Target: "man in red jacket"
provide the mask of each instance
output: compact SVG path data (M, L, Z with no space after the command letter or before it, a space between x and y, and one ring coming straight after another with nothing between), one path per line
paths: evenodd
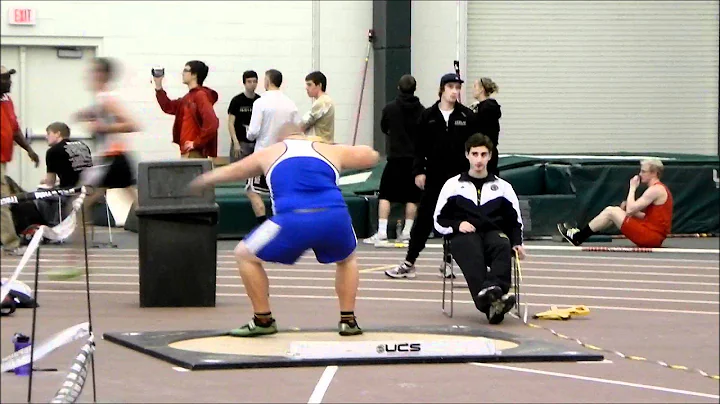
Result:
M185 158L217 158L217 141L219 121L213 107L219 98L217 92L202 85L208 74L208 66L200 61L194 60L186 63L182 75L184 84L188 86L189 92L180 99L170 100L162 86L163 77L153 77L155 84L157 101L164 112L175 116L173 128L173 140L180 148L181 156Z

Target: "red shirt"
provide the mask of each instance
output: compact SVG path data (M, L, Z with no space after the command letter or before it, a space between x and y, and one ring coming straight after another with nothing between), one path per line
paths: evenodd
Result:
M197 138L200 132L200 128L191 107L192 103L187 101L183 107L182 121L180 135L180 149L183 154L188 152L184 144L189 141L194 142Z
M183 147L182 132L185 131L185 138L195 143L193 147L205 157L217 157L217 134L219 126L219 121L212 106L219 100L217 92L208 88L199 86L190 90L182 99L170 100L164 90L156 90L156 98L161 108L164 112L175 116L173 127L173 142L179 145L182 153L186 152ZM191 125L187 126L189 122L186 112L193 116L196 129Z
M1 112L0 121L0 162L5 163L10 162L12 159L14 143L14 135L19 129L19 125L14 110L14 105L9 95L5 95L0 102L0 108Z
M666 185L660 182L655 185L660 185L664 187L667 194L667 201L661 205L649 205L645 210L645 217L643 221L648 228L666 236L671 232L673 209L673 200L672 195Z

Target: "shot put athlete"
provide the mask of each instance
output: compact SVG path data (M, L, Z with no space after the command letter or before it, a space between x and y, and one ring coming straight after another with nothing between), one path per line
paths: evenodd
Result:
M279 134L280 141L237 162L211 171L195 179L190 185L191 191L196 193L207 187L224 182L239 181L265 174L270 191L274 215L255 228L234 250L243 283L255 314L248 324L230 331L230 336L251 337L278 333L276 322L272 315L269 302L269 281L262 263L269 262L293 265L306 250L313 249L318 261L323 264L336 263L336 287L340 308L339 335L346 336L362 334L354 313L359 279L358 266L354 252L357 242L349 212L338 185L339 174L342 169L364 169L373 167L379 160L379 153L367 146L354 146L324 143L320 138L306 136L297 124L292 123L283 125Z

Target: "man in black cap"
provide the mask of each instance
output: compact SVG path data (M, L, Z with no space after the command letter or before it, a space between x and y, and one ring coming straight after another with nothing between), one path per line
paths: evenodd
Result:
M465 155L465 143L468 138L479 131L476 115L467 107L460 103L458 99L464 81L455 73L449 73L441 77L439 91L439 100L433 105L422 112L418 123L413 170L416 185L424 191L418 209L416 219L411 231L408 251L404 262L395 268L385 271L386 275L392 278L412 278L416 277L414 264L420 253L424 248L433 226L433 214L442 187L448 179L468 170L469 165ZM445 274L445 264L439 269Z
M0 193L0 197L11 196L11 191L6 179L6 165L12 160L14 144L16 143L25 150L37 168L39 163L39 158L26 139L20 128L10 94L12 83L11 75L17 72L13 69L8 70L5 66L0 66ZM9 205L0 207L0 238L4 253L10 255L22 255L25 250L20 245L20 239L16 233L11 210Z

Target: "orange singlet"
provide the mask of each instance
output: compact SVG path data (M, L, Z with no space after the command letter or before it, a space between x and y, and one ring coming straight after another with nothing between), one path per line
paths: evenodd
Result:
M645 217L641 219L635 217L627 216L622 225L620 230L625 236L639 247L652 248L660 247L671 231L673 208L673 203L672 194L665 184L659 182L654 185L660 185L664 187L667 194L667 201L661 205L650 204L644 211Z

